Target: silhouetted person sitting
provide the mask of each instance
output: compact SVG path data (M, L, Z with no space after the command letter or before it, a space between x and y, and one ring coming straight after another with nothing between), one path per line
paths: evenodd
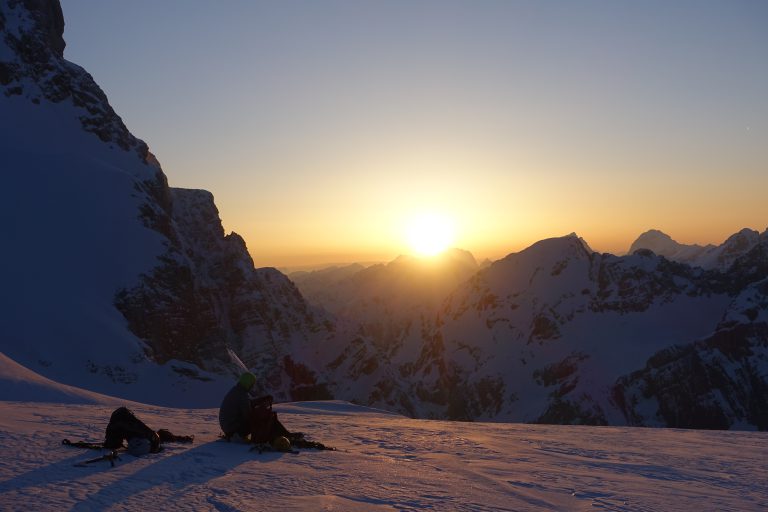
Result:
M256 377L249 371L241 375L237 383L225 396L220 407L219 416L219 423L226 439L257 443L273 443L278 437L284 437L291 441L298 440L304 436L300 433L290 433L279 421L276 414L272 409L273 396L269 395L254 399L250 397L250 393L256 381Z

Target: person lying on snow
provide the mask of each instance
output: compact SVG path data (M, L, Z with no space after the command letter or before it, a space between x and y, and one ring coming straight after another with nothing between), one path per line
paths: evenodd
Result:
M268 443L279 449L287 449L293 444L305 445L311 442L301 443L304 434L298 432L294 433L289 432L278 419L276 414L272 409L272 396L268 395L258 398L251 398L250 393L256 383L256 377L250 371L241 375L237 383L225 396L221 404L219 414L219 423L226 439L243 442L249 442L259 444Z
M195 436L182 436L176 435L165 429L155 431L150 428L125 407L120 407L113 412L106 428L104 445L102 447L113 450L123 447L123 442L127 440L127 450L130 455L139 456L151 453L158 453L161 449L161 443L172 442L192 443Z

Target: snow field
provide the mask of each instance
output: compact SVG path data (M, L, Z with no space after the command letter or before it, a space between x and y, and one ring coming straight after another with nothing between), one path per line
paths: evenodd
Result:
M100 441L113 406L0 402L0 510L201 510L206 511L293 510L449 510L472 511L510 510L723 511L764 510L768 505L768 480L764 466L768 453L766 433L446 422L415 420L342 402L280 404L275 408L289 429L303 431L311 438L340 448L336 453L304 450L299 454L249 452L248 446L218 441L217 409L190 410L135 405L134 412L153 428L167 428L176 433L197 435L193 445L168 444L162 453L136 458L124 453L114 469L105 461L81 469L72 464L95 456L100 452L61 446L61 439Z

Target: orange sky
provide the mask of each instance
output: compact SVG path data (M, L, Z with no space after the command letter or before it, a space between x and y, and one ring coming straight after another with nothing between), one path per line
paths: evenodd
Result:
M131 131L146 141L161 162L172 186L207 189L214 193L225 227L243 235L257 265L282 267L332 262L385 261L407 252L407 225L420 212L437 212L455 220L456 246L495 259L541 239L576 232L596 250L622 253L644 231L656 227L683 243L718 243L745 226L762 231L768 226L768 100L768 2L677 2L469 2L249 2L222 7L219 3L139 0L129 3L64 0L66 58L89 69Z

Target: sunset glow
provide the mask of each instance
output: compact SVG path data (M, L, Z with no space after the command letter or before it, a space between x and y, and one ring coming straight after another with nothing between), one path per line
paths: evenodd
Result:
M455 228L453 222L447 217L432 213L420 215L412 220L407 229L407 238L409 245L417 256L435 256L451 246L455 238Z
M655 227L686 244L718 244L743 227L764 231L768 212L764 191L768 185L768 117L767 2L668 3L564 2L385 2L361 5L339 2L307 9L299 3L246 2L226 10L211 2L180 11L177 2L144 2L139 10L130 3L66 0L66 58L90 70L134 134L147 141L175 187L211 190L225 228L243 236L257 266L293 267L346 262L386 262L405 252L432 254L450 245L494 261L543 239L576 232L595 250L622 254L642 232ZM450 212L455 227L408 219L418 211ZM93 40L110 40L115 46L107 52ZM216 65L200 74L200 58ZM247 63L234 48L249 48Z

